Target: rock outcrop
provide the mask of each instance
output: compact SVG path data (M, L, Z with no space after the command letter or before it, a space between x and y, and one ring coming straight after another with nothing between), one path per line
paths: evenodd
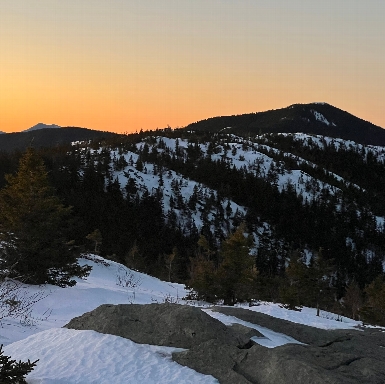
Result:
M146 305L128 304L112 305L106 304L71 320L65 327L80 330L93 330L102 333L111 334L130 339L137 343L150 344L183 348L191 348L213 338L220 343L242 347L250 342L249 337L228 327L199 309L191 306L172 304L150 304Z
M319 384L323 383L338 384L385 384L385 333L380 329L342 330L324 330L294 323L245 309L224 307L218 307L214 309L224 314L234 316L248 322L260 325L292 337L305 344L288 344L278 347L269 349L259 345L253 345L250 349L241 351L243 357L237 356L237 360L232 359L233 363L228 365L233 371L242 376L251 383L266 384ZM174 354L174 360L183 365L187 365L202 373L210 371L207 366L211 354L224 353L218 349L208 352L199 346L188 351ZM211 373L223 383L232 383L220 371L219 374ZM212 365L212 372L216 372L216 366ZM234 353L228 353L228 357L232 357ZM191 361L195 363L185 364Z
M289 322L245 309L222 307L216 307L215 310L290 336L304 344L288 344L274 348L266 348L250 341L250 337L261 336L256 330L240 325L235 325L227 327L198 308L173 304L151 304L147 305L103 305L94 310L72 320L65 327L76 329L89 329L104 333L108 333L131 339L136 342L187 348L188 350L173 353L174 361L205 374L211 374L223 384L239 383L278 384L385 384L385 333L378 329L344 330L328 331Z

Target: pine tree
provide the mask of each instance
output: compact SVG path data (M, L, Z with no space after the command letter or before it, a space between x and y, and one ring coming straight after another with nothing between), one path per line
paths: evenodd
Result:
M13 270L11 277L21 278L29 283L36 284L49 283L61 286L74 285L75 281L70 278L74 276L83 277L89 273L90 267L81 267L77 262L73 245L66 237L66 231L70 221L70 208L64 206L56 196L48 180L48 174L42 160L35 150L30 147L20 160L18 171L15 175L6 175L7 184L0 192L0 235L4 245L1 251L1 269Z
M5 384L26 384L25 376L33 370L38 360L31 362L29 361L25 362L13 360L8 356L4 355L2 349L3 345L0 345L0 383Z
M234 305L237 301L248 300L256 280L257 274L254 259L250 254L250 250L252 243L251 237L245 235L246 227L243 222L233 234L229 235L222 244L221 251L222 261L219 266L217 273L217 280L220 287L220 294L224 301L224 305Z
M308 269L306 265L303 261L300 253L297 249L291 252L288 268L287 266L285 273L287 281L287 284L281 287L280 292L281 300L285 303L287 308L293 310L299 310L299 308L303 303L302 296L305 291L305 287L308 280Z
M332 273L332 268L329 261L325 260L322 254L321 247L318 253L309 266L304 262L303 258L298 250L293 251L290 257L289 265L285 270L288 283L285 287L281 287L281 299L287 305L289 309L297 309L297 306L307 305L312 306L317 308L317 317L320 313L320 309L332 301L333 288L330 283L330 276Z
M346 288L346 293L343 299L344 306L348 309L353 320L356 320L358 314L363 302L362 295L362 293L360 289L358 284L354 281L353 280Z
M385 326L385 282L383 276L379 275L367 286L365 290L366 296L366 301L364 306L361 310L360 313L364 321L374 324Z
M207 259L206 256L200 253L195 257L190 259L191 265L191 276L188 285L191 290L191 296L196 299L201 299L210 302L215 302L217 298L218 289L216 280L215 269L213 261Z

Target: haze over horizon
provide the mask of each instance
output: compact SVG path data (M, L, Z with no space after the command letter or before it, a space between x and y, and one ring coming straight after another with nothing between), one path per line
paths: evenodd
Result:
M187 2L175 0L91 0L66 0L15 0L0 3L0 132L19 132L41 122L63 126L79 126L94 129L121 132L183 126L193 122L215 116L248 113L282 108L297 103L326 102L379 126L385 127L383 107L385 92L385 3L376 0L344 2L340 0L314 1L254 0L198 0Z

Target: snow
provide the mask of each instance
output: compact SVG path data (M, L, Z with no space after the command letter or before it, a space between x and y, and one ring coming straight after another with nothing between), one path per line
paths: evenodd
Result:
M244 321L233 316L230 316L209 310L203 310L209 315L225 324L225 325L240 324L250 328L255 329L261 333L265 337L252 337L252 340L261 345L270 348L276 347L290 343L299 344L303 344L296 340L291 337L281 333L276 332L264 327L248 322Z
M310 326L322 329L330 330L333 329L352 329L362 325L362 322L353 320L352 319L321 310L319 316L316 315L317 310L314 308L302 307L300 311L289 310L283 307L283 304L278 303L263 302L256 306L247 307L249 310L262 313L281 319L290 321L296 323ZM245 307L245 305L240 305L240 307Z
M55 129L60 128L62 127L60 126L55 124L51 124L49 125L43 123L39 123L21 132L28 132L42 129L51 128Z
M187 203L194 191L194 187L197 187L201 196L217 195L216 191L193 180L187 178L173 170L163 167L162 175L163 177L163 186L159 187L159 175L154 173L154 164L143 162L143 171L138 171L134 165L129 165L120 171L114 171L112 176L113 180L117 178L124 194L124 187L127 183L129 178L134 178L140 196L147 189L151 195L160 187L163 197L162 204L165 217L170 210L170 197L176 198L171 184L177 180L183 201ZM185 211L174 208L177 215L178 224L182 227L186 227L189 220L193 220L196 227L199 229L203 226L200 210L191 211L191 218L187 217ZM244 216L246 212L245 208L237 204L233 201L225 198L222 202L223 211L229 203L233 213L237 211ZM176 139L162 137L165 146L175 152L176 144ZM128 151L123 156L129 164L131 159L134 164L138 158L138 154ZM179 139L179 148L187 148L188 144L188 140ZM119 154L117 150L111 150L111 158L119 158ZM144 143L138 143L136 147L140 148ZM201 150L207 150L203 145ZM212 219L212 212L208 219ZM225 226L222 230L226 231Z
M317 120L329 126L331 124L325 117L325 116L318 112L313 110L310 111L314 114L314 115L316 119Z
M28 384L45 384L138 383L218 383L212 376L200 374L189 368L181 366L171 360L171 352L178 350L174 348L138 344L126 339L111 335L100 334L93 331L79 331L61 328L73 318L106 303L114 304L125 303L144 304L168 302L187 304L182 298L188 293L183 285L163 281L127 268L118 263L93 255L78 260L81 265L90 264L93 269L86 279L78 279L75 287L61 288L54 286L23 286L28 294L42 293L43 298L35 304L33 311L26 326L14 319L6 318L2 320L0 331L0 343L5 345L3 353L17 360L39 360L36 367L27 377ZM324 329L353 328L362 323L345 318L339 318L335 315L321 311L321 316L317 318L315 309L303 307L301 312L287 310L278 304L270 303L260 303L260 305L246 308L279 318ZM256 329L263 334L264 338L252 338L255 342L270 348L289 343L299 342L287 336L233 317L210 311L207 303L188 302L192 305L203 305L206 312L226 324L239 323Z
M219 382L211 376L200 374L189 368L181 366L171 360L171 352L183 350L176 348L136 344L130 340L116 336L104 334L93 331L82 331L58 328L49 330L33 335L26 339L12 344L5 349L5 353L11 354L24 361L39 359L36 367L28 376L28 384L81 384L94 383L135 384L140 382L148 384L167 383L202 383L209 384Z

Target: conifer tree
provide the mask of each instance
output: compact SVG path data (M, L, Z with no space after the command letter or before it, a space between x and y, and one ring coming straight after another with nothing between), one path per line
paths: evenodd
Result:
M34 284L51 283L61 286L74 285L75 281L70 279L73 275L81 277L87 275L90 269L89 267L81 267L77 262L76 255L73 245L66 237L66 230L70 222L70 208L64 206L55 194L48 180L48 174L41 157L30 147L20 160L18 171L15 175L6 175L7 184L0 192L0 234L4 246L0 249L1 257L1 269L9 270L13 273L10 277L23 278L26 282Z
M227 237L222 244L221 251L222 261L219 266L217 273L217 278L221 296L224 300L224 305L233 305L238 301L245 300L249 298L250 291L252 290L257 276L254 259L250 254L250 249L252 245L251 237L245 235L246 227L243 222L235 232Z
M365 304L361 310L360 313L364 321L374 324L385 326L385 282L383 276L379 275L365 288L366 298Z
M358 284L354 281L353 280L346 288L346 293L343 299L344 306L348 309L353 320L356 320L358 314L363 302L362 297L362 293L360 289Z
M285 303L287 308L293 310L298 310L299 306L303 305L302 295L303 295L305 291L305 287L308 280L308 269L306 265L303 261L300 253L297 249L291 252L288 268L287 266L285 273L287 280L287 284L281 287L280 292L281 300Z
M191 277L189 281L188 285L192 290L196 299L202 299L209 302L214 302L218 298L217 294L218 290L216 279L214 263L201 253L197 253L199 254L195 257L190 259L191 263Z
M25 376L33 370L38 360L31 362L29 359L27 362L17 361L12 359L8 356L4 355L2 349L3 345L0 345L0 383L5 384L26 384Z

